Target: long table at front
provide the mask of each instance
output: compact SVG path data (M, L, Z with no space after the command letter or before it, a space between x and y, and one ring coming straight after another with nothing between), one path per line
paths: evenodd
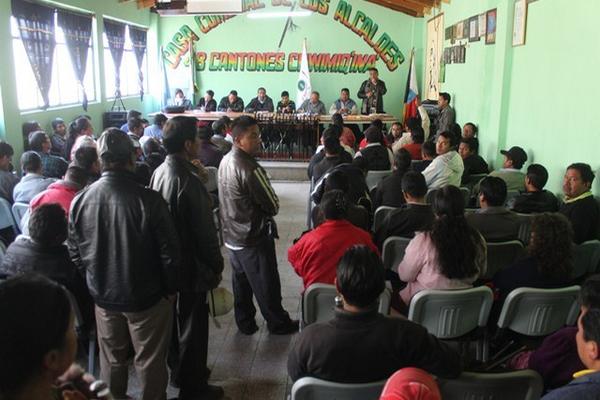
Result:
M241 116L251 116L257 119L261 128L261 137L263 144L262 151L258 158L265 160L276 160L309 161L319 143L320 132L324 125L332 122L332 115L284 114L259 112L255 113L227 112L201 112L192 110L181 113L165 113L168 119L179 116L193 117L199 120L208 122L217 120L224 116L234 119ZM392 123L398 121L394 116L387 114L373 114L369 115L348 115L343 117L345 125L353 125L368 124L377 119L385 123Z

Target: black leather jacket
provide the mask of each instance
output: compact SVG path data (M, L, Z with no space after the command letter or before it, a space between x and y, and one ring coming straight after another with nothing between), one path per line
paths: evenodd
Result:
M150 187L160 193L169 205L170 210L178 232L183 256L182 260L179 289L188 292L204 292L214 288L219 284L224 266L213 216L213 206L211 198L204 185L197 174L197 168L188 161L177 155L168 155L164 163L156 169L152 177Z
M218 180L218 187L224 239L225 243L232 246L248 247L257 245L269 235L276 237L276 227L273 218L279 211L279 201L277 195L272 187L265 171L252 156L235 146L223 159L219 167Z
M158 193L137 183L135 175L128 171L109 171L103 173L100 179L78 194L71 204L68 247L72 260L86 275L87 285L96 304L107 310L123 312L137 312L145 310L157 303L163 297L175 293L180 263L180 250L177 233L167 205Z

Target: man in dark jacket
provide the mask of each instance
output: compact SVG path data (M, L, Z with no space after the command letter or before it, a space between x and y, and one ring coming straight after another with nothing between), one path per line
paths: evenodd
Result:
M559 202L553 193L543 189L548 179L548 173L545 167L539 164L532 164L528 167L525 179L525 185L526 191L521 193L509 202L509 208L518 213L532 213L557 212L560 206Z
M402 193L402 179L404 175L411 167L411 154L405 149L401 149L394 155L394 164L392 174L384 178L378 183L373 195L373 209L376 210L379 206L400 207L406 202Z
M198 134L199 142L198 151L194 158L196 158L200 160L204 166L209 166L213 167L218 168L221 161L223 157L223 154L220 150L210 139L210 135L208 129L202 126ZM196 132L195 128L193 132Z
M571 222L574 233L574 241L578 244L598 238L600 218L600 211L599 206L591 191L591 187L595 176L590 166L584 163L577 163L569 165L566 172L563 183L563 189L565 197L564 202L559 211L566 216Z
M180 250L177 233L166 203L160 194L137 183L134 173L135 155L132 142L122 131L112 128L103 133L98 142L98 151L103 163L103 173L100 179L79 193L71 204L68 245L72 260L81 271L86 273L88 287L96 305L96 316L101 369L100 378L109 384L110 389L115 398L127 398L129 343L133 344L137 374L140 380L141 391L140 400L164 400L168 379L166 359L170 339L173 314L172 309L180 262Z
M484 159L478 154L479 142L477 138L472 137L470 138L463 138L461 139L458 152L463 160L464 169L461 181L463 185L469 182L471 175L488 174L489 170L488 165Z
M244 102L242 98L238 96L237 90L231 90L228 96L223 97L220 101L218 107L218 111L223 112L244 112Z
M257 92L257 97L253 98L250 102L245 109L246 112L274 112L274 105L272 100L266 93L266 88L260 87Z
M383 95L387 93L385 82L379 79L378 70L375 68L369 68L369 79L363 82L357 94L358 98L362 99L361 114L367 115L375 113L384 113Z
M507 187L505 181L498 177L488 176L483 179L479 185L479 200L481 208L475 213L470 213L465 216L471 226L480 232L484 239L488 242L499 242L519 239L519 232L522 221L521 217L504 206L507 196Z
M234 305L236 323L242 333L250 335L259 330L255 320L256 309L253 304L253 294L267 323L268 330L273 334L290 334L298 331L298 321L292 321L281 305L281 287L276 258L274 240L277 236L277 229L273 217L279 212L279 200L264 170L254 158L261 148L260 132L256 119L246 116L234 119L232 135L234 139L234 148L223 159L219 168L218 183L219 201L223 224L223 233L225 245L229 250L230 261L233 271L232 284L235 298Z
M324 140L324 147L325 157L314 166L313 173L314 182L318 182L325 174L328 171L332 168L351 159L348 154L340 144L338 138L334 135L327 135Z
M40 205L34 210L29 221L28 236L20 235L7 249L0 267L0 277L7 277L30 273L39 273L63 285L72 293L76 300L82 315L84 324L81 333L87 334L94 324L93 302L83 278L79 273L70 258L68 250L64 243L67 238L67 219L64 211L58 203Z
M386 170L391 170L393 161L393 156L391 150L386 147L383 143L383 134L377 127L371 126L364 132L368 145L356 153L355 158L362 157L366 163L367 169L369 171L373 170L377 171Z
M385 317L377 312L377 300L385 288L384 270L380 257L366 246L361 245L350 248L344 255L338 264L336 276L336 285L342 299L342 306L336 309L335 317L328 322L311 324L301 332L288 356L288 373L294 382L303 377L313 377L329 381L344 383L363 383L380 381L386 379L399 369L409 366L421 368L437 376L451 378L459 375L462 368L459 354L446 344L438 340L423 327L406 319Z
M166 160L154 173L150 187L160 193L169 205L179 236L182 252L185 256L182 260L177 307L177 322L173 341L178 344L179 354L172 349L171 360L180 359L170 365L176 382L180 388L179 399L210 399L223 397L223 390L219 387L208 385L208 373L207 364L209 314L206 300L208 291L215 288L220 282L223 263L212 212L213 206L212 201L198 174L197 168L192 162L196 157L199 142L195 118L183 117L174 117L165 124L163 143L168 153Z
M429 230L434 220L434 215L430 206L426 201L427 186L423 175L419 172L409 171L402 178L402 194L406 204L399 208L390 212L383 221L380 226L374 226L374 242L381 251L384 241L389 237L393 236L408 237L414 237L416 231Z

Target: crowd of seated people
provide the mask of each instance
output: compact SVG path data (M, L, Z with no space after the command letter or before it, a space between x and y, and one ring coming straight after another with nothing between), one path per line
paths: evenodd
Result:
M437 130L427 142L421 119L415 119L404 135L398 123L386 137L382 121L375 120L365 131L364 144L343 122L340 110L352 111L347 98L333 114L332 125L322 133L322 144L309 163L309 176L314 179L312 229L306 232L288 249L288 260L307 288L314 283L335 284L342 300L334 320L305 328L290 353L288 367L293 380L309 375L338 382L370 382L385 379L401 367L418 367L438 376L455 377L462 369L459 355L413 322L379 316L375 307L387 276L380 262L384 241L393 236L411 238L402 260L394 267L400 286L396 311L405 314L414 295L424 289L459 289L472 287L486 272L486 244L518 239L524 219L519 213L533 214L526 255L494 275L489 283L497 293L496 309L512 290L521 287L556 288L572 284L574 245L599 238L600 210L591 190L595 176L589 164L575 163L567 167L563 183L564 202L547 190L548 172L541 164L531 164L523 174L527 153L517 145L501 153L504 157L503 168L490 173L469 189L479 209L466 211L465 198L459 187L468 183L471 175L488 174L488 164L478 153L477 125L450 123L447 130ZM199 129L193 120L186 129L194 132L177 151L165 144L176 122L159 116L147 127L139 114L132 113L124 130L110 129L97 145L89 116L79 116L69 126L67 135L63 119L52 121L54 135L50 138L37 123L22 127L30 150L22 154L20 182L11 165L13 150L9 144L0 141L0 195L10 202L24 202L30 205L22 235L10 244L0 270L5 277L38 272L66 286L93 321L88 287L103 310L95 315L105 336L112 328L123 331L126 327L113 325L112 313L139 312L140 302L153 302L157 293L144 293L145 288L118 286L119 295L131 290L142 292L115 305L104 284L115 276L95 278L85 284L75 266L93 271L100 266L91 242L108 249L120 240L134 251L145 252L144 261L157 264L147 257L178 260L176 246L164 236L179 237L166 220L169 214L177 218L177 210L156 205L155 193L140 186L160 187L155 176L183 167L201 182L206 182L206 166L219 168L223 156L240 147L227 117ZM582 301L582 311L577 328L568 328L564 336L549 337L539 350L568 340L573 369L600 369L598 346L600 306L588 297ZM114 191L141 202L163 226L144 226L144 245L130 243L125 236L139 228L129 213L122 214L124 230L105 243L107 233L88 230L100 214L113 223L115 217L92 198L110 199ZM566 375L546 386L553 389L546 398L563 398L600 382L595 373L580 373L572 384ZM369 171L391 171L371 192L366 184ZM515 365L541 368L535 351L512 361ZM250 104L254 110L269 106L269 98L262 87ZM154 303L155 323L168 323L164 303ZM373 216L379 206L395 207L374 227ZM165 277L154 272L148 278L158 293ZM165 338L156 336L157 353L166 354ZM242 101L232 93L226 100L229 109ZM163 384L144 375L144 386ZM75 249L70 255L63 243L66 238ZM304 107L320 107L317 96ZM201 206L212 211L213 196ZM173 295L172 281L162 295ZM53 150L55 134L62 149ZM136 354L144 354L139 343L134 344ZM358 358L366 361L359 366L350 361ZM66 233L67 220L72 221L71 232ZM131 261L131 273L141 266ZM99 185L101 162L104 172ZM161 249L150 247L160 241ZM164 371L155 372L164 380Z

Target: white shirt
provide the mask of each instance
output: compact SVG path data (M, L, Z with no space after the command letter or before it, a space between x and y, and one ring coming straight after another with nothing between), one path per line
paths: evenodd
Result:
M452 150L444 154L437 156L423 172L429 190L430 189L438 189L448 185L460 187L461 179L464 169L464 165L461 157L456 151Z

